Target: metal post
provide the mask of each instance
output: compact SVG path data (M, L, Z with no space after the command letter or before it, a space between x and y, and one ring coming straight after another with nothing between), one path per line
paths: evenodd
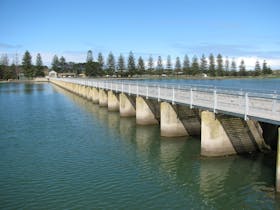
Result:
M216 113L217 103L217 92L215 88L214 93L214 99L213 112Z
M146 87L146 99L148 99L148 84Z
M137 81L137 98L139 94L139 86Z
M248 116L249 106L249 99L247 91L245 94L245 107L244 120L248 120Z
M129 96L130 94L130 88L131 88L129 83L128 92Z
M160 101L160 97L161 91L160 86L158 86L158 103Z
M273 98L272 107L272 112L275 113L276 111L276 100L277 98L276 91L274 91L274 94L272 98Z
M174 106L175 102L175 90L173 86L172 91L172 103Z
M123 81L122 83L122 92L123 94L124 86Z
M190 92L190 107L192 110L193 106L193 91L191 87Z

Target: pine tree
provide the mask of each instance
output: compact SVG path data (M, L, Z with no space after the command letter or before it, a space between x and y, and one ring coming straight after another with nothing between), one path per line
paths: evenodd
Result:
M199 73L199 66L198 59L194 54L193 60L192 58L192 62L191 69L192 75L195 75Z
M169 55L168 54L167 59L166 68L167 72L171 73L172 69L172 67L171 56Z
M228 57L226 57L225 64L225 75L228 76L229 74L229 69L230 71L229 66L229 61Z
M127 68L130 75L131 76L133 76L136 72L136 68L134 55L133 55L132 51L130 51L128 59Z
M2 54L2 55L0 59L0 65L7 66L9 65L9 59L7 55L8 54Z
M66 72L66 60L62 55L61 58L59 60L59 64L61 72Z
M181 72L182 68L181 70L181 62L179 57L176 57L175 68L176 75L177 74L180 72Z
M256 62L254 72L255 70L254 74L255 76L259 76L261 73L261 69L258 59Z
M161 56L158 56L157 65L156 69L157 69L158 74L161 75L163 72L163 68L164 70Z
M272 74L272 70L267 66L267 64L266 60L263 61L262 70L263 74Z
M60 72L60 65L59 60L57 55L54 55L52 62L52 70L57 71L55 72Z
M43 68L43 64L42 59L40 53L38 53L36 57L36 69L35 76L40 77L41 77L45 76L43 70L44 66Z
M101 52L99 52L98 55L97 62L99 63L99 67L98 74L101 75L103 74L104 66L104 58Z
M32 64L32 58L31 54L27 51L26 51L23 57L22 61L22 65L24 73L24 75L28 78L33 78L34 76L34 72Z
M85 67L85 74L88 76L97 76L98 74L98 63L94 63L93 60L92 52L90 49L87 53L87 55Z
M93 62L93 54L91 50L88 50L87 55L86 62Z
M230 71L231 69L231 75L233 76L237 76L237 71L236 70L237 66L236 68L236 63L234 59L235 58L232 58L231 67Z
M217 75L220 76L224 76L224 70L223 63L223 59L221 54L218 54L217 59Z
M140 75L141 75L145 73L145 66L143 58L140 56L138 60L137 68L139 76Z
M113 75L113 74L115 71L115 60L114 56L112 52L110 52L107 59L107 72L109 75Z
M208 66L206 58L204 55L205 54L203 54L200 60L200 71L205 74L209 73L208 72Z
M0 59L0 79L10 79L9 66L8 67L9 63L9 60L7 54L3 54Z
M121 53L118 59L117 70L118 68L118 75L119 73L122 77L124 75L125 67L125 60L122 54Z
M209 55L209 72L210 76L216 76L215 63L215 59L212 53Z
M247 75L246 70L246 68L244 60L242 58L239 68L239 75L242 76L246 76Z
M150 54L148 61L148 68L149 74L152 74L153 69L154 71L154 65L153 58Z
M184 57L183 66L183 70L184 74L189 75L191 74L190 69L190 63L188 55L185 55Z
M104 59L102 53L98 53L98 60L97 60L101 68L104 68Z

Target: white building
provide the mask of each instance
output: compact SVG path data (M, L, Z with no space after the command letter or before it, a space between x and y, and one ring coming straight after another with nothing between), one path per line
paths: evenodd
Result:
M52 71L49 72L49 77L52 78L57 78L57 72L56 72L52 70Z

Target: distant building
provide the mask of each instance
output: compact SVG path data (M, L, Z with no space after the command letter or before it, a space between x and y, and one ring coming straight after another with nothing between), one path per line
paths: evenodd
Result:
M52 71L49 72L49 77L52 78L57 78L57 72L56 72L52 70Z
M72 73L68 72L69 73L65 72L67 73L58 73L58 77L62 78L71 77L76 77L76 73Z

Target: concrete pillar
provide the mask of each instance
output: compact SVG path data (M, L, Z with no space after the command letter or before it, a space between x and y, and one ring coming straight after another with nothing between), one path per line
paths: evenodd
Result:
M74 92L75 94L79 94L79 85L77 84L75 84L74 88Z
M108 99L107 92L105 90L101 89L99 89L99 105L103 107L109 106L108 105Z
M87 91L87 87L83 85L82 88L82 97L86 98Z
M202 111L201 114L201 155L206 156L221 156L225 155L236 154L236 152L228 136L227 135L225 130L221 123L217 118L216 120L215 114L212 112L206 111Z
M87 86L86 89L86 96L87 100L91 100L91 87Z
M278 139L277 154L276 169L276 191L279 192L280 192L280 126L278 129Z
M123 117L131 117L136 115L136 111L135 108L130 100L127 95L122 93L119 96L120 105L119 109L120 107L120 116Z
M154 114L149 106L143 97L137 97L136 100L136 123L140 125L147 125L158 124L158 120L156 119L155 114Z
M92 95L91 95L93 103L94 103L98 104L99 102L99 90L96 88L92 88Z
M119 105L120 107L119 102L118 95L112 91L108 91L108 110L111 111L119 111Z
M207 111L203 111L201 114L202 127L201 128L201 154L207 156L219 156L235 154L241 154L250 153L256 151L270 150L270 148L265 142L263 135L263 131L258 121L249 120L245 121L244 119L232 116L225 115L219 114L215 115L214 113Z
M160 106L161 115L160 117L161 121L160 125L161 131L161 136L171 137L186 136L188 135L188 133L185 128L183 124L180 120L177 114L171 104L166 102L162 102Z

